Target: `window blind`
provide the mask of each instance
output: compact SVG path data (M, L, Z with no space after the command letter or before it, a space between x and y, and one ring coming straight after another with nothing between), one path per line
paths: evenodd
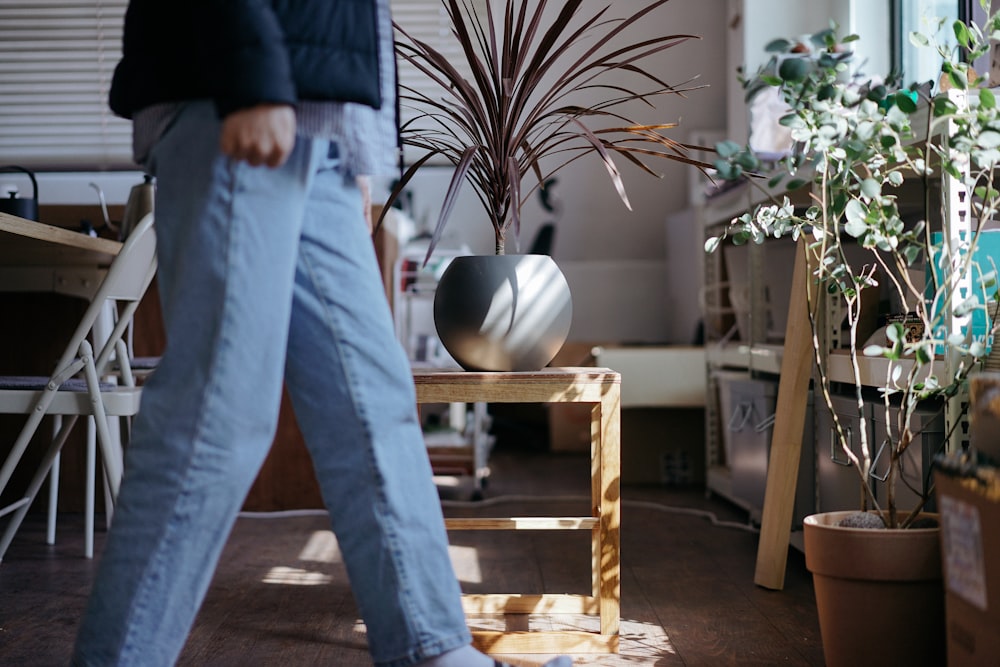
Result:
M82 170L131 168L131 123L114 116L108 107L107 100L113 69L120 58L123 16L128 0L0 0L0 164L14 164L38 170Z
M448 57L454 67L471 79L470 69L463 52L452 30L449 17L442 0L392 0L393 20L414 39L427 43ZM432 98L443 99L447 97L437 83L400 57L398 63L398 77L402 88L410 87L426 93ZM400 107L401 124L418 116L420 112L408 106L404 99ZM421 151L409 146L404 146L404 161L411 162L419 158ZM470 4L485 17L485 0L471 0ZM435 157L426 164L450 165L445 158Z
M114 68L121 56L122 25L127 0L0 0L0 165L15 164L35 170L107 170L136 168L131 158L131 123L115 116L108 107L108 93ZM408 33L461 60L461 53L449 26L448 17L441 0L391 0L394 18ZM436 86L419 71L401 62L399 69L400 81L413 87ZM402 108L403 119L411 117L415 112Z

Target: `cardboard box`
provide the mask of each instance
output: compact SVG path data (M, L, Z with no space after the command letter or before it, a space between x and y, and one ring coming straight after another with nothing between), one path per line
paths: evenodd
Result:
M622 483L701 484L705 479L704 435L705 373L704 349L684 346L633 346L568 343L551 366L598 366L611 368L622 374ZM550 449L557 452L589 452L591 444L591 404L552 403L548 405Z
M673 486L704 485L706 476L705 469L705 413L703 408L652 408L637 407L623 409L621 416L621 476L623 484L655 484Z
M991 483L984 485L973 478L962 478L936 469L935 476L936 494L942 522L942 558L946 591L947 650L949 667L986 666L995 667L1000 664L1000 476L994 475Z
M546 405L548 422L549 444L549 449L554 452L589 452L591 447L591 418L592 404L564 403L551 403Z
M547 414L550 451L557 452L589 452L591 445L591 404L557 403L545 404ZM592 342L566 342L549 365L553 367L595 367L594 349L600 344Z

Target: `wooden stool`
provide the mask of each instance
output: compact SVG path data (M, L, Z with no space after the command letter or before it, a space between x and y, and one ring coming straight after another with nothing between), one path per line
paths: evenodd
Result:
M459 370L413 370L418 403L482 402L491 403L576 402L593 404L591 422L591 517L555 517L446 519L446 527L451 530L591 530L592 559L592 595L550 594L513 594L463 595L465 613L502 613L525 614L542 612L599 615L601 632L571 631L473 631L475 644L482 651L493 653L617 653L619 648L620 578L620 374L608 368L548 368L532 372L470 372Z

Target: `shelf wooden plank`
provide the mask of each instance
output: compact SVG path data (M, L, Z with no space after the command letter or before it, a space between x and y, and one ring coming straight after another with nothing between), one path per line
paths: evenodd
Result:
M600 609L597 597L571 594L463 594L462 601L464 611L468 614L502 614L506 613L529 614L551 613L596 615Z
M474 399L485 403L506 402L574 402L599 403L612 387L620 388L621 379L619 373L605 368L583 367L564 368L560 367L513 373L476 372L459 369L413 369L413 377L419 403L440 403L465 402Z
M539 653L546 654L572 654L617 653L619 649L619 636L615 634L601 634L582 631L539 631L517 632L479 631L472 630L473 644L484 653L499 654Z
M858 357L859 378L863 386L877 388L886 386L891 361L883 357ZM849 354L845 349L829 352L829 376L831 381L851 384L855 383L854 374ZM910 371L914 362L908 358L895 363L901 368L903 379ZM939 375L945 367L943 356L936 361ZM921 380L925 379L931 370L925 366L921 371Z
M598 519L590 517L502 517L500 518L450 518L445 520L446 527L451 530L592 530L598 523Z
M781 364L784 352L784 346L775 344L758 344L750 345L743 343L734 343L726 345L716 345L710 344L706 346L706 357L710 365L722 367L744 368L767 373L777 374L781 373Z

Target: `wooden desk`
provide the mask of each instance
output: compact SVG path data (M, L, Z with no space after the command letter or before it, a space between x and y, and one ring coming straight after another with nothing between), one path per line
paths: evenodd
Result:
M56 293L89 301L99 286L111 262L123 245L113 240L92 237L76 231L0 213L0 292L27 292ZM22 323L5 336L4 343L9 355L17 358L16 368L0 368L0 373L20 375L48 375L53 370L51 366L61 353L80 316L71 309L54 313L41 309L31 311L42 321L29 324ZM4 415L0 430L0 459L6 457L9 447L23 424L23 416ZM84 496L77 481L65 481L62 495L66 509L82 510L76 499ZM81 447L65 448L67 468L83 473L85 465ZM106 336L113 326L112 312L107 311L100 321ZM114 438L120 438L118 426L113 420L109 427ZM16 322L22 314L5 312L4 317ZM28 479L15 478L14 484L26 484ZM82 475L66 476L71 480L81 480ZM34 339L32 332L45 334ZM31 470L30 462L25 468Z
M507 517L464 519L447 519L446 524L449 530L590 530L592 537L592 594L588 596L564 594L522 594L464 595L463 602L466 613L494 613L525 614L542 612L599 615L601 632L572 631L472 632L479 649L491 653L618 653L619 643L620 589L620 373L604 368L547 368L536 372L484 372L413 370L418 403L481 402L572 402L592 404L591 491L591 517Z
M40 291L55 292L89 299L97 288L104 271L123 244L112 240L93 237L71 230L0 213L0 291Z

